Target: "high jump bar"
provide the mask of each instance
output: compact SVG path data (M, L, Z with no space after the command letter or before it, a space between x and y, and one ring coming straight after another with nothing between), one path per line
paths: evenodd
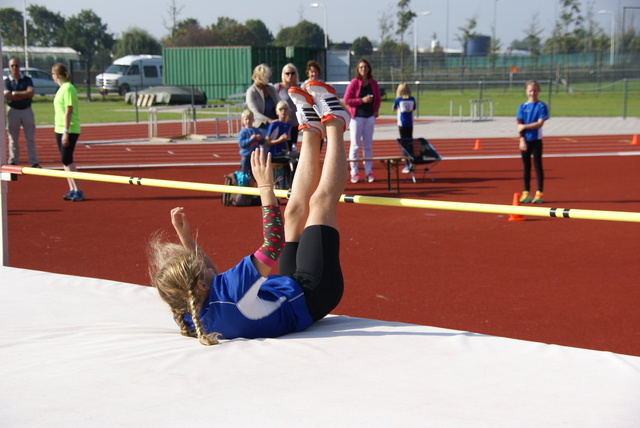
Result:
M563 208L536 207L474 203L398 198L390 198L342 194L339 202L361 204L457 211L545 217L630 222L640 222L640 213L630 212L591 210ZM137 177L131 177L91 173L65 171L7 165L2 165L2 180L10 181L10 174L20 174L73 179L164 188L222 193L230 193L250 195L259 195L260 189L253 187L244 187ZM275 193L278 198L287 198L291 195L288 190L281 190L275 189Z

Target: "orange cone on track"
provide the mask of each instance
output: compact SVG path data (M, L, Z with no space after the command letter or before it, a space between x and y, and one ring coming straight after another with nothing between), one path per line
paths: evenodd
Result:
M638 134L634 134L634 137L633 135L631 145L638 145L640 144L638 138Z
M523 221L525 220L523 215L510 214L508 221ZM515 206L520 206L519 200L520 198L520 194L518 193L514 193L512 205Z
M474 150L481 150L480 139L476 139L475 143Z

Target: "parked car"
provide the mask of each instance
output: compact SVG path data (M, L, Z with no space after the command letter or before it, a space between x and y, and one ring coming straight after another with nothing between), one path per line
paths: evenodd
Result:
M140 90L144 89L148 87L162 85L163 83L162 73L163 69L163 63L162 56L156 55L129 55L124 57L117 59L102 73L96 76L96 85L101 93L106 94L110 92L116 92L122 95L135 89Z
M53 79L50 73L39 69L28 67L30 68L21 67L21 72L32 79L35 93L41 95L48 95L55 94L59 86ZM10 74L9 69L5 68L3 71L3 79L7 79Z

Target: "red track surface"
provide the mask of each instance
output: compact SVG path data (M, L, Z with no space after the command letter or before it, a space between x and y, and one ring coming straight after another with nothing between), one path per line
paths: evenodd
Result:
M239 163L238 147L235 141L219 142L215 139L196 143L185 140L169 143L156 143L148 142L148 124L85 125L82 129L82 134L75 152L75 160L80 168L100 166L148 166L186 164L204 164L234 165ZM581 154L599 154L629 151L640 151L640 146L630 146L631 135L608 135L602 136L545 137L545 156L559 156ZM518 156L516 138L502 138L482 139L480 151L474 151L475 139L429 139L433 145L444 158L487 157ZM60 167L59 154L51 128L39 128L36 135L36 142L42 167ZM399 149L395 140L374 142L375 156L398 155ZM181 124L176 122L160 124L159 136L175 136L181 133ZM198 133L215 133L212 123L200 121L198 127ZM221 136L227 132L226 122L220 122ZM21 132L22 154L26 158L26 150Z
M417 323L536 341L640 355L640 263L640 226L636 223L538 218L528 218L523 222L511 222L501 215L343 204L340 208L342 247L341 254L347 286L345 297L335 313L378 319ZM259 212L254 208L223 208L217 194L91 182L83 183L88 200L77 204L60 199L67 189L64 180L22 175L17 182L8 183L10 266L147 284L145 253L147 238L158 229L170 230L168 211L175 206L185 206L195 227L199 228L199 241L221 268L226 270L261 243ZM639 146L629 146L630 136L545 138L546 206L640 212L638 185L640 156L606 156L602 153L640 152ZM513 139L486 139L480 151L473 151L474 140L431 140L445 159L433 170L437 182L402 183L400 196L387 194L385 181L348 185L347 193L483 203L510 204L513 193L521 190L521 168L519 159L472 159L478 156L516 156ZM99 173L202 182L222 183L224 174L236 169L237 149L233 143L203 144L143 144L80 144L76 153L79 166L190 163L229 163L234 166L214 166L102 169ZM52 138L38 147L43 166L59 166ZM375 154L398 153L394 142L375 142ZM89 127L85 125L81 141L89 142ZM103 136L118 128L109 127L96 133ZM375 165L377 177L385 176L381 165ZM39 140L47 135L39 129ZM459 157L471 158L464 160L445 160Z

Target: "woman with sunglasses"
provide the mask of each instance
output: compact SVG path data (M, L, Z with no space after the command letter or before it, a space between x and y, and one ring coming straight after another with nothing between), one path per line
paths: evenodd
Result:
M288 141L288 151L295 151L295 146L298 139L298 121L296 115L296 107L288 93L289 88L298 86L298 72L296 67L293 63L288 63L283 67L281 75L281 82L276 83L274 86L281 100L286 101L289 106L289 123L291 124L290 137Z

